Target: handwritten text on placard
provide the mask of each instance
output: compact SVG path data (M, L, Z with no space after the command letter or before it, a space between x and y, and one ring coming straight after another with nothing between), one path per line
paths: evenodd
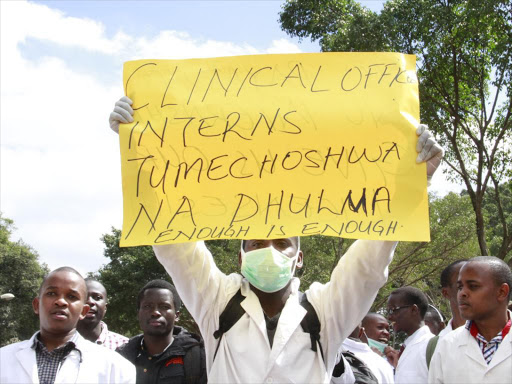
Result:
M134 123L121 125L120 136L123 181L124 213L122 245L160 244L222 238L269 238L319 234L352 238L425 241L429 239L425 165L415 164L416 128L419 119L418 92L414 56L390 53L322 53L311 54L268 55L182 60L144 60L125 63L124 72L125 93L134 101Z

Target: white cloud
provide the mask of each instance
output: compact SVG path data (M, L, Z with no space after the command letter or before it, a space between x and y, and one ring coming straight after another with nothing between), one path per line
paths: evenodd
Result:
M115 101L123 94L120 76L123 61L138 58L186 58L300 51L297 46L283 39L270 42L268 48L259 50L248 44L238 45L230 42L199 39L183 32L162 31L156 36L139 37L129 36L120 31L110 38L105 33L105 26L94 20L70 17L59 11L46 6L22 1L0 1L1 13L1 121L0 208L4 215L13 219L19 230L15 233L38 251L43 261L53 268L63 265L73 265L82 272L94 271L107 261L102 255L103 244L98 239L113 226L121 227L122 207L120 165L117 136L108 129L107 119ZM118 62L119 71L108 75L117 86L107 86L91 74L73 69L76 64L61 57L43 57L31 62L21 55L20 46L30 38L42 42L104 55ZM90 73L97 73L97 68L91 68Z

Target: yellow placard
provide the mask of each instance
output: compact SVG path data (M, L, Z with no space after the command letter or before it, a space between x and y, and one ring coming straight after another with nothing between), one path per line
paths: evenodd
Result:
M351 238L422 241L429 241L428 203L425 164L416 164L416 126L419 120L418 88L414 56L392 53L320 53L308 54L265 55L182 60L143 60L126 62L124 66L125 94L133 100L134 123L122 125L120 131L124 205L124 216L121 246L176 243L198 240L232 238L271 238L318 234Z

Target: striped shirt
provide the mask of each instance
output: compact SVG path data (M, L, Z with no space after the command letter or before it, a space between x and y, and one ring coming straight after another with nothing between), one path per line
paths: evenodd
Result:
M101 332L98 338L95 343L99 345L102 345L107 348L115 351L119 347L129 341L129 338L114 332L109 331L107 325L101 320Z
M510 330L511 326L511 319L509 319L505 326L492 340L488 341L480 334L477 325L472 321L467 321L465 327L476 340L482 352L484 358L487 364L489 364L493 357L499 346Z
M32 347L36 352L36 359L38 371L38 375L40 384L54 384L56 376L62 364L72 350L76 348L76 342L78 338L78 332L75 332L72 338L64 345L58 348L56 348L50 352L40 340L40 333L35 337Z

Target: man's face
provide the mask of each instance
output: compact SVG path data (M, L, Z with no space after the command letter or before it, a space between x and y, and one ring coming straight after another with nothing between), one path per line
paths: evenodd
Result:
M390 335L389 330L389 324L386 318L380 315L376 314L374 315L367 316L364 321L364 327L366 335L370 338L387 344L389 340Z
M88 293L87 303L90 308L81 323L87 324L94 328L104 317L106 311L107 303L107 297L106 290L102 284L96 281L86 281Z
M168 335L173 329L176 316L172 292L167 289L153 288L146 290L140 303L138 314L139 323L142 330L145 335L158 336Z
M86 286L83 278L74 273L67 271L58 271L50 274L41 289L40 296L33 300L33 308L35 313L39 315L41 332L47 335L62 335L70 333L76 326L79 320L83 319L89 308L85 302L86 298Z
M402 294L391 294L388 300L387 306L388 314L392 310L394 311L388 315L388 320L394 324L393 329L395 333L400 332L407 332L412 328L413 324L412 310L413 306L409 305L404 299Z
M283 253L286 257L293 258L297 253L298 247L297 238L283 238L279 239L269 239L265 240L259 239L247 240L245 241L244 250L245 252L249 252L255 250L272 246L277 250ZM302 251L298 251L300 252L296 261L296 268L299 269L302 267L303 261L303 256ZM241 255L240 257L240 265L241 263Z
M464 265L460 271L458 281L458 300L459 310L462 317L467 320L474 320L478 321L483 320L494 315L496 311L500 309L500 303L498 299L500 288L496 285L492 274L488 264L477 262L472 262Z
M450 280L450 283L448 287L443 287L442 292L443 296L449 300L452 307L457 307L458 305L457 301L458 289L457 280L458 282L458 276L461 268L464 264L464 262L461 262L454 267Z

